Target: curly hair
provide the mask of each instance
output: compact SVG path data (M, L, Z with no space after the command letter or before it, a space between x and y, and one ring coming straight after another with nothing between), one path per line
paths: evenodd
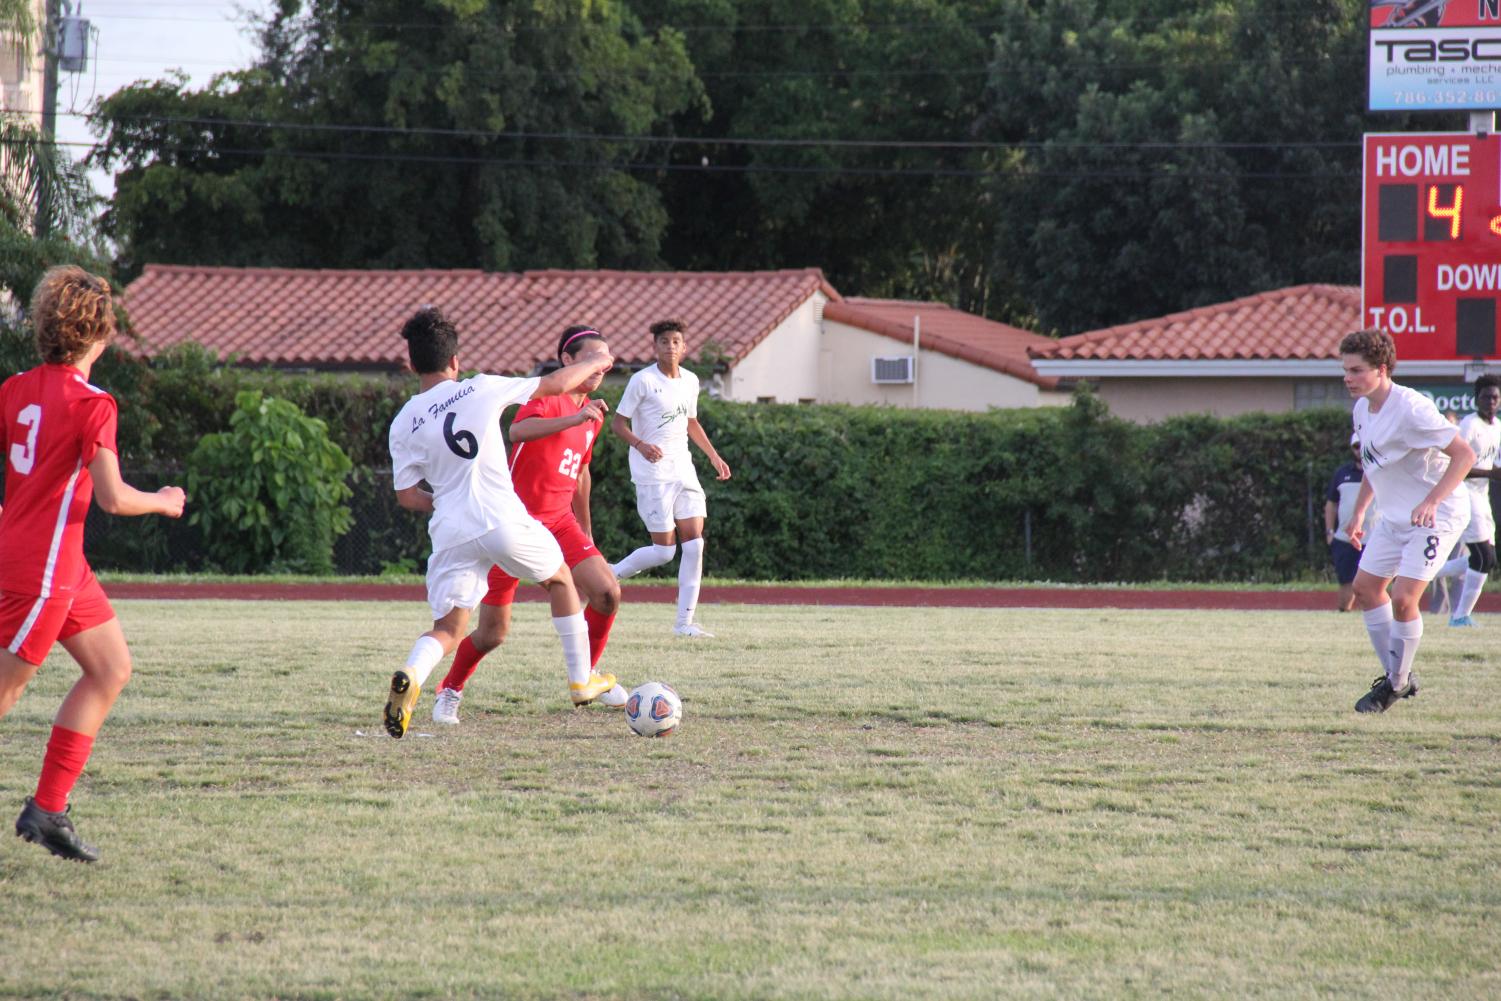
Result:
M678 332L686 335L686 325L681 319L669 318L652 324L649 329L654 340L672 332Z
M47 364L67 364L78 360L96 343L109 340L116 332L111 292L108 282L73 264L51 267L43 275L33 294L30 307L38 353Z
M1387 332L1377 329L1368 329L1348 334L1342 339L1338 350L1341 355L1353 354L1361 356L1364 361L1374 369L1385 365L1389 375L1394 372L1397 359L1394 341Z
M1478 397L1486 388L1495 388L1501 391L1501 376L1494 373L1489 373L1481 375L1477 378L1474 384L1474 394Z
M408 343L409 360L414 371L420 374L436 373L444 370L457 352L458 340L457 330L438 307L429 305L421 308L402 326L401 335Z

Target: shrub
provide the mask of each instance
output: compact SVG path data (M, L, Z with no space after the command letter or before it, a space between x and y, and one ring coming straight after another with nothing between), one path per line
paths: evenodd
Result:
M206 555L212 562L231 572L285 571L331 573L334 540L349 529L352 519L345 504L352 492L344 480L352 468L348 456L330 440L325 422L307 416L291 402L263 396L259 390L237 392L228 430L204 436L189 456L187 482L192 522L202 529Z

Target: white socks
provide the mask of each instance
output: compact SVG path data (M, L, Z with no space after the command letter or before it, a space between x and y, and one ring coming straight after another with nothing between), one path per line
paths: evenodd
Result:
M1390 632L1394 620L1391 603L1387 602L1377 607L1363 611L1363 617L1370 640L1380 662L1384 673L1390 678L1390 670L1389 666L1391 649Z
M434 668L444 658L444 651L440 642L433 637L425 634L417 640L409 654L405 667L406 672L413 682L420 687L426 680Z
M634 551L611 568L617 578L622 580L657 566L662 565L672 560L676 554L676 546L652 544Z
M1392 621L1390 628L1391 656L1387 672L1388 680L1394 690L1400 693L1408 684L1414 657L1423 633L1423 625L1421 617L1410 621Z
M570 684L579 684L587 682L591 672L587 623L581 611L572 615L552 618L553 625L562 643L568 680Z
M1464 577L1464 585L1462 595L1457 599L1451 599L1451 617L1456 618L1468 616L1472 613L1489 574L1474 570L1466 570Z
M681 545L682 553L678 575L679 591L677 626L682 627L692 624L700 591L704 556L704 538L700 538L684 541Z
M1465 575L1469 568L1469 556L1467 551L1465 554L1450 560L1443 564L1436 576L1455 578Z

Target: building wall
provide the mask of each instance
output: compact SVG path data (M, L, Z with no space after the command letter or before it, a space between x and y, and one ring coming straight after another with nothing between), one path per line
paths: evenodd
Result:
M31 39L32 59L28 60L21 58L21 48L16 38L0 33L0 98L5 109L24 109L35 126L40 127L42 64L40 56L40 36ZM43 0L33 2L33 15L39 27L43 22L45 12Z
M982 411L992 408L1030 407L1066 402L1067 394L1042 391L1036 384L975 364L929 350L919 351L916 384L878 385L871 381L871 358L878 357L911 356L911 346L839 321L824 321L820 357L819 402L825 402Z
M1216 378L1197 376L1180 378L1103 378L1092 380L1101 398L1116 416L1143 423L1155 422L1178 414L1203 413L1226 417L1255 412L1288 412L1295 409L1295 385L1299 380L1291 378Z
M800 306L726 375L719 381L722 398L739 402L767 402L794 403L810 400L822 401L819 396L819 330L822 306L827 297L817 293ZM707 383L709 374L700 372L699 377Z

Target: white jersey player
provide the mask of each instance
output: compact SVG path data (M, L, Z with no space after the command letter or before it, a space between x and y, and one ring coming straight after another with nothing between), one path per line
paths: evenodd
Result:
M516 577L536 580L549 590L554 627L562 640L572 702L583 705L615 685L614 676L591 673L586 625L571 576L554 536L531 516L512 488L500 419L505 408L534 398L565 394L613 364L608 354L593 361L565 367L541 378L507 378L483 374L458 380L457 332L436 308L424 307L402 327L412 367L419 376L421 391L407 402L391 425L389 440L397 502L407 509L432 513L429 529L433 544L425 579L435 625L415 643L405 666L392 676L384 720L388 734L399 739L406 733L423 681L464 635L469 613L486 592L488 570L495 564Z
M1475 453L1477 459L1466 480L1462 494L1467 496L1470 507L1470 521L1461 538L1469 551L1445 565L1442 572L1446 576L1463 577L1463 587L1453 605L1449 626L1465 627L1476 626L1472 614L1488 576L1496 566L1495 525L1490 494L1491 480L1497 477L1496 459L1501 445L1501 422L1496 415L1501 402L1501 377L1488 374L1477 379L1474 387L1476 412L1465 417L1459 424L1459 432Z
M1347 534L1362 553L1353 589L1383 673L1356 705L1357 712L1382 712L1401 699L1418 694L1418 683L1411 670L1423 629L1418 602L1468 522L1469 504L1456 493L1475 460L1474 452L1426 396L1391 382L1396 359L1394 342L1384 331L1366 330L1345 336L1339 346L1346 387L1356 399L1352 415L1354 431L1361 444L1364 478ZM1381 513L1368 529L1363 520L1373 497Z
M694 622L704 559L704 521L707 515L706 501L688 447L690 441L705 453L721 482L731 477L730 468L718 455L697 418L698 377L679 366L685 351L684 325L678 320L664 320L651 326L657 363L633 374L618 405L610 428L631 446L630 467L637 494L638 511L653 544L636 550L612 567L620 580L671 561L681 540L678 612L674 635L699 638L712 636Z

